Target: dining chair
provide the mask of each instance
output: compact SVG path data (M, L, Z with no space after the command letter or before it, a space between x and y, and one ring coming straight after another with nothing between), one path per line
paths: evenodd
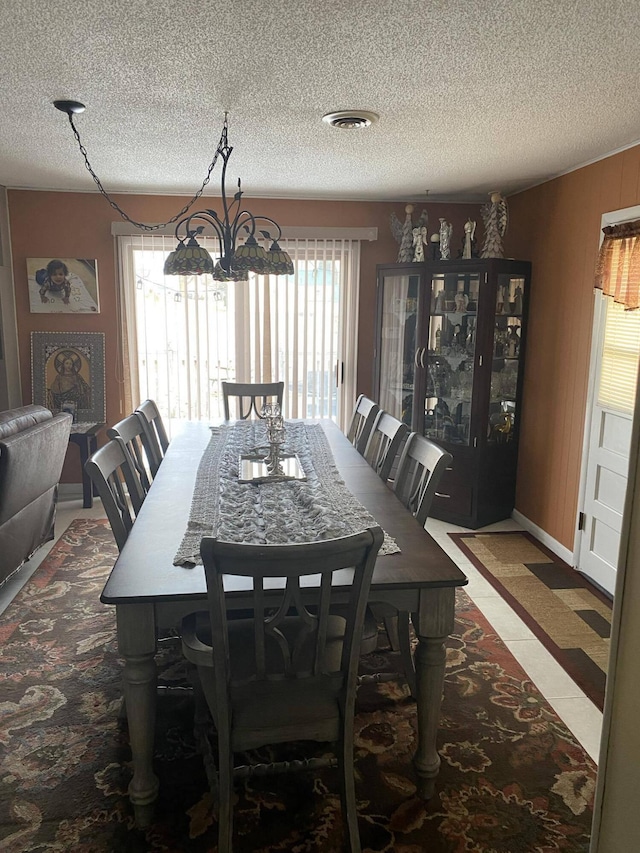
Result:
M387 482L390 478L397 458L410 431L407 425L385 411L381 409L376 416L364 452L364 457L378 474L383 481Z
M144 494L132 459L123 440L119 438L112 438L107 444L97 450L85 463L85 470L98 492L111 527L118 549L122 550L144 499Z
M138 406L135 413L141 420L147 434L147 439L153 454L159 465L164 457L169 445L169 440L163 422L162 418L156 404L153 400L147 399ZM152 474L157 473L157 469Z
M357 399L349 427L347 433L347 437L360 453L364 456L364 451L371 432L372 427L380 408L374 401L362 394Z
M423 436L415 432L410 434L405 443L396 472L394 492L423 528L428 517L434 496L445 470L449 467L453 459L452 455L441 447ZM382 612L375 603L371 606L378 616L382 616L392 649L400 652L404 673L412 694L415 698L415 667L411 650L409 613L405 611L389 612Z
M355 535L305 544L269 545L225 543L209 537L202 538L201 551L206 577L209 614L191 614L182 621L183 653L196 666L206 701L214 721L218 744L217 792L218 796L218 853L231 853L233 822L233 779L249 776L253 767L234 768L234 753L279 743L307 740L337 743L335 754L341 774L341 796L348 851L360 853L354 778L354 718L360 636L375 559L384 537L381 528L373 527ZM240 576L253 605L251 618L227 619L223 577ZM344 616L336 616L330 608L333 574L344 568L354 569L341 591L349 594ZM310 770L326 764L326 759L313 758L301 763L268 765L268 771L279 772L299 764ZM304 579L317 574L319 584L309 587Z
M394 491L396 495L411 512L423 527L426 523L436 491L444 473L453 461L453 456L446 450L427 438L417 433L412 433L407 440L403 449L396 474Z
M258 383L237 383L222 381L224 416L227 421L231 419L229 401L231 397L236 398L236 418L244 420L248 419L253 412L258 418L262 417L261 410L267 398L275 398L278 404L282 409L283 401L284 382Z
M107 516L119 551L121 551L132 529L145 497L134 462L123 439L115 436L105 445L97 450L86 462L85 469L91 481L95 485ZM158 683L156 689L159 696L181 696L194 691L191 686L177 686L172 683ZM159 631L157 642L159 646L175 648L180 633L174 628ZM127 712L124 698L118 716L125 719Z
M107 436L112 439L119 438L124 442L128 451L139 479L141 487L145 495L149 490L153 477L157 472L160 461L156 455L142 420L139 416L134 413L125 418L106 430Z

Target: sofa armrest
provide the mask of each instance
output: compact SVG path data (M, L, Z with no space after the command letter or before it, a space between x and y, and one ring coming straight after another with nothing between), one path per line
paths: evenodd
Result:
M58 484L67 450L72 421L72 417L67 414L59 414L52 418L36 424L0 440L0 525L47 491Z

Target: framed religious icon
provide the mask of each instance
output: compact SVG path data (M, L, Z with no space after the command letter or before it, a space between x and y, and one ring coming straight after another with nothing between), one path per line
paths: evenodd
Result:
M99 313L97 266L97 260L75 258L27 258L27 270L30 310L31 313Z
M31 332L31 366L33 403L45 406L55 413L67 411L74 416L74 424L102 423L106 421L105 390L105 333Z

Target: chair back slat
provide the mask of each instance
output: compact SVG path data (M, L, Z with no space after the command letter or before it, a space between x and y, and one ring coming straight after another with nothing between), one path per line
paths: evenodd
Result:
M103 447L98 449L86 462L85 469L100 497L119 550L123 547L144 500L144 496L130 455L123 440L119 438L113 438Z
M375 402L364 395L360 395L357 400L349 427L347 433L347 438L363 456L376 417L381 408Z
M369 586L375 560L383 535L378 527L341 539L306 544L265 546L225 543L206 537L202 540L201 549L207 581L214 661L213 666L220 697L238 685L254 682L293 680L303 695L305 679L327 677L337 674L346 680L350 665L357 668L359 646L346 639L356 630L361 633L364 607L358 609L358 598ZM247 667L247 649L243 650L245 669L234 673L233 620L227 621L223 586L218 580L224 575L235 575L251 579L254 647L251 653L251 664ZM335 648L329 650L332 634L329 620L342 619L331 614L331 584L337 570L354 567L352 584L340 588L350 593L349 606L346 615L347 626L340 654L336 660ZM216 647L216 637L228 632L227 643ZM313 575L320 575L316 586L303 581ZM269 588L268 609L265 609L265 587ZM343 656L354 651L351 661ZM230 650L225 660L224 645Z
M453 459L451 454L427 438L413 432L406 441L398 466L395 481L395 494L423 526L426 522L434 496L444 473L450 465Z
M253 416L262 419L262 408L267 400L275 400L281 408L283 404L284 382L262 383L235 383L223 381L222 386L224 411L225 420L231 420L230 407L230 398L236 398L236 418L245 420Z
M122 481L119 476L119 472L117 471L108 476L107 481L112 493L116 506L128 535L132 527L133 523L127 496Z
M169 440L160 413L156 404L153 400L147 399L138 406L136 411L143 420L143 424L147 427L147 432L148 440L153 449L153 452L160 462L164 456L169 446Z
M152 479L158 468L157 460L150 447L143 423L138 415L132 414L107 429L107 437L112 438L120 438L125 444L130 455L141 484L142 489L145 494L149 491Z
M318 640L316 648L316 653L313 664L313 673L317 675L320 673L322 665L322 650L326 648L328 628L328 619L323 619L318 625ZM322 576L321 581L319 611L324 614L329 612L331 592L331 576L327 573Z
M391 476L394 465L399 456L406 438L409 434L409 428L402 422L382 409L376 416L369 439L366 446L364 454L365 458L378 474L383 481L387 482Z
M265 633L263 629L263 624L265 620L264 588L262 584L256 583L253 594L254 630L255 655L256 669L258 678L264 678L266 671L265 640Z

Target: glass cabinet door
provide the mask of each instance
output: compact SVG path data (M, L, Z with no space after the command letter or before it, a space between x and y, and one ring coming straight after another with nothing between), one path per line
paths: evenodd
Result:
M380 342L379 364L380 368L380 386L378 392L379 406L408 425L412 425L415 364L417 323L420 276L404 273L386 274L382 278Z
M516 417L516 400L521 344L525 280L520 276L502 274L497 277L497 291L493 329L493 353L489 409L489 421L487 425L487 443L492 444L504 444L513 440Z
M480 278L479 272L457 273L437 273L432 276L431 307L427 350L424 356L426 376L424 427L425 436L442 441L466 445L470 445L471 423L471 412L476 344L476 333Z
M462 258L454 260L429 260L422 263L380 265L377 270L376 343L373 386L379 405L452 454L452 459L444 473L440 489L434 497L430 513L433 517L474 529L511 517L515 500L522 391L521 382L525 359L528 302L530 296L531 264L523 260L495 258Z

